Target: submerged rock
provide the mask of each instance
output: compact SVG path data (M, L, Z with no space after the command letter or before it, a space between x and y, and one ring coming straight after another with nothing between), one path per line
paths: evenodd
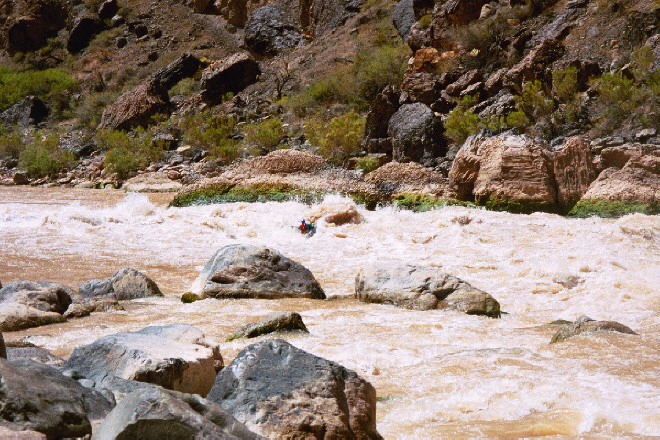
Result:
M72 301L71 297L72 293L71 289L59 284L47 282L18 281L9 284L0 290L0 331L12 331L65 321L64 314Z
M197 438L220 439L257 439L261 437L251 432L231 415L217 405L199 396L168 391L155 387L136 390L127 395L108 415L101 425L95 431L91 439L149 438L154 439L188 439Z
M274 249L249 245L230 245L219 249L206 265L192 286L192 292L206 297L221 298L256 298L271 299L292 297L299 298L325 299L325 294L311 272L300 264L282 255Z
M362 302L384 304L390 304L405 308L417 310L447 309L459 311L474 315L483 315L495 318L500 318L500 304L490 295L457 278L447 274L437 269L412 266L400 266L382 265L361 269L355 280L356 297Z
M22 359L11 362L0 358L0 425L15 430L29 430L41 432L49 438L83 437L92 433L90 419L100 419L110 411L112 404L97 392L87 389L71 378L65 376L55 368L30 360Z
M575 322L563 325L552 338L550 343L554 343L561 342L571 337L584 333L606 332L610 331L628 334L637 335L638 334L628 327L615 321L596 321L586 316L580 316Z
M64 367L74 371L86 378L95 380L111 374L122 378L156 384L172 390L206 395L213 384L216 372L224 365L217 344L209 340L200 330L188 325L149 326L139 331L106 336L91 344L75 349Z
M81 296L84 300L101 299L128 300L153 296L157 296L162 297L163 295L155 282L141 272L131 268L125 268L118 271L111 277L104 280L92 280L81 285L79 291Z
M338 364L305 352L282 340L267 340L249 346L242 350L231 364L218 375L208 399L218 404L256 433L273 438L321 438L376 439L382 438L376 429L376 392L373 386L355 373Z
M252 338L263 335L276 332L293 331L300 331L308 333L308 330L304 323L300 314L292 312L287 313L279 313L272 315L257 323L249 324L238 329L230 336L226 339L229 341L240 338Z

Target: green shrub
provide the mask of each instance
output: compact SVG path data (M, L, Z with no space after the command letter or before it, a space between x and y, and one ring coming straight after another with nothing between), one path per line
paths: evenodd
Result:
M568 122L573 122L578 121L581 108L578 98L578 93L579 89L577 68L573 67L568 67L564 69L557 69L552 72L553 94L562 105L556 112L557 119Z
M23 147L20 134L15 130L7 132L0 127L0 159L7 158L18 159L21 151Z
M252 155L264 155L275 150L279 146L280 142L286 133L283 125L281 119L277 118L268 118L256 124L250 124L245 128L246 134L245 141L249 147Z
M405 61L407 58L407 49L403 45L397 46L386 45L378 47L366 47L359 51L356 57L353 70L353 75L356 81L356 94L360 101L358 104L364 103L369 104L377 95L384 88L389 85L400 85L406 68Z
M641 213L651 215L656 215L660 213L660 205L656 203L628 202L624 201L589 200L580 200L571 210L568 215L572 217L576 217L581 218L594 216L608 218L615 218L634 213Z
M618 125L637 107L643 98L643 91L637 87L634 80L625 76L620 72L603 74L598 81L597 89L601 118L600 122L602 126L611 128Z
M200 90L199 81L192 78L184 78L175 85L169 90L169 96L174 96L179 95L188 96Z
M180 126L184 131L183 141L197 149L203 149L207 151L210 157L229 163L240 157L241 153L239 142L234 137L236 130L236 124L233 118L213 115L207 111L204 111L187 116L181 121Z
M350 156L359 152L361 148L361 141L364 133L365 123L365 118L354 112L353 110L343 115L334 118L328 123L319 119L312 119L308 120L305 128L305 135L313 145L320 147L318 153L332 163L336 165L344 165L347 160Z
M444 125L446 134L455 144L461 144L470 136L477 133L480 129L480 123L478 115L470 110L478 101L477 96L465 96L459 100L458 105L449 113Z
M380 164L379 158L367 155L369 156L359 157L361 158L356 158L356 168L363 171L364 175L379 168Z
M432 16L429 14L422 16L419 21L420 27L423 29L427 29L431 26L432 22Z
M75 165L76 161L74 153L61 147L59 141L57 134L44 135L40 132L36 132L34 138L19 155L19 167L27 172L28 176L32 178L50 177L54 177L61 171L65 169L69 169Z
M44 101L49 103L52 110L57 114L67 108L69 103L70 92L75 85L74 79L67 73L57 69L50 69L38 71L26 71L22 72L6 67L0 66L0 111L4 110L22 99L30 95L35 95Z
M134 172L145 167L151 162L159 160L162 156L163 150L162 146L152 142L150 134L143 129L140 128L129 134L123 131L111 130L102 130L96 133L96 141L99 146L106 150L104 165L110 173L117 173L120 178L124 179Z

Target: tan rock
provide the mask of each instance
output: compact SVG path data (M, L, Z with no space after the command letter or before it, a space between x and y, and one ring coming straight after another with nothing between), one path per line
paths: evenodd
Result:
M337 225L337 226L350 223L355 224L362 223L363 219L354 204L344 203L324 203L319 206L315 207L315 210L307 216L312 223L316 223L319 219L324 219L326 223Z
M126 191L135 192L175 192L180 190L183 185L179 182L171 180L169 176L170 172L166 173L147 173L139 175L126 181L123 187ZM169 171L174 172L174 169Z
M572 206L585 194L591 183L597 178L596 168L588 145L583 138L575 136L567 139L561 149L553 154L553 167L557 190L557 202L563 206Z
M169 111L169 98L166 91L159 86L157 81L149 81L138 86L134 89L122 94L115 103L108 107L104 110L99 128L104 129L128 130L137 126L143 126L148 125L156 114L163 113Z
M660 202L660 150L654 154L639 156L632 156L622 169L610 168L604 170L592 184L584 195L582 200L624 201L656 204Z
M501 135L487 138L479 136L468 139L458 153L449 173L449 189L455 197L464 200L476 200L484 202L491 200L503 200L530 203L537 206L553 206L556 200L553 176L553 164L548 154L538 142L526 136Z

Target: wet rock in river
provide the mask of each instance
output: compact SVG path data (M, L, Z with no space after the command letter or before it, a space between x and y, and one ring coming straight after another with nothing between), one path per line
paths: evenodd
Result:
M80 295L84 300L110 298L117 300L128 300L153 296L163 296L156 283L147 276L137 270L130 268L125 268L118 271L111 277L104 280L92 280L80 286Z
M64 314L72 301L71 297L72 293L71 289L59 284L47 282L18 281L10 283L0 290L0 331L12 331L65 321Z
M394 305L405 308L417 310L447 309L460 311L474 315L483 315L495 318L500 317L500 305L491 295L472 286L468 283L445 273L438 269L413 266L409 265L401 266L381 265L362 269L355 278L355 289L357 298L362 302Z
M206 395L213 384L216 372L224 365L217 344L207 338L203 332L189 325L149 326L139 331L106 336L88 345L76 348L64 367L74 371L84 377L93 380L98 380L108 375L114 375L122 378L156 384L177 391Z
M571 337L583 333L608 332L616 332L635 335L638 334L628 327L615 321L596 321L586 316L582 316L574 322L563 325L552 338L550 343L554 343L561 342Z
M373 386L354 372L338 364L305 352L282 340L267 340L245 347L230 365L219 373L208 399L218 404L256 433L273 438L322 438L377 439L382 438L376 429L376 392Z
M271 299L292 297L300 298L325 299L325 295L321 287L309 270L300 264L284 256L275 250L269 248L249 245L230 245L219 249L206 265L193 284L192 292L206 297L221 298L256 298Z
M288 331L301 331L307 333L309 332L303 321L299 313L288 312L290 313L279 313L272 315L257 323L249 324L240 328L226 339L229 341L240 338L252 338L270 333Z
M49 438L83 437L92 433L90 419L100 419L110 411L112 404L98 392L86 388L71 378L65 376L55 368L31 360L23 359L12 361L0 359L0 426L19 431L28 430L41 432Z
M256 439L261 437L251 432L231 415L217 405L199 396L168 391L161 388L154 387L135 390L126 396L112 411L94 433L93 439L145 438L162 439L186 439L199 438L232 439Z

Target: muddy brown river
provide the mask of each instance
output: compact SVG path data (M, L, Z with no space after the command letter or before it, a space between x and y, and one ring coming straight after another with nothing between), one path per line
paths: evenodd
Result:
M233 204L168 209L169 194L127 194L120 191L0 187L0 282L5 283L21 279L59 282L76 288L84 281L107 277L125 266L146 272L162 289L166 298L138 300L125 304L125 311L98 313L62 324L4 334L7 341L24 339L66 358L76 346L89 343L104 335L155 325L188 322L222 342L237 327L279 311L299 311L311 334L287 337L293 345L351 368L374 385L378 393L377 418L379 432L388 439L556 437L560 438L651 438L660 436L660 217L633 215L618 219L567 219L549 214L515 215L453 206L423 214L384 208L373 212L362 210L363 223L334 227L321 223L316 235L308 240L290 227L316 208L297 203ZM309 267L323 287L330 300L206 300L187 305L178 301L211 255L221 246L237 243L264 244ZM357 269L376 261L437 266L492 294L507 313L499 320L447 311L416 311L359 303L352 297ZM638 336L613 333L580 335L558 344L548 344L556 328L546 324L557 319L573 320L581 315L620 322L639 332ZM226 364L249 342L239 340L220 344ZM328 197L324 203L346 202L339 197Z

